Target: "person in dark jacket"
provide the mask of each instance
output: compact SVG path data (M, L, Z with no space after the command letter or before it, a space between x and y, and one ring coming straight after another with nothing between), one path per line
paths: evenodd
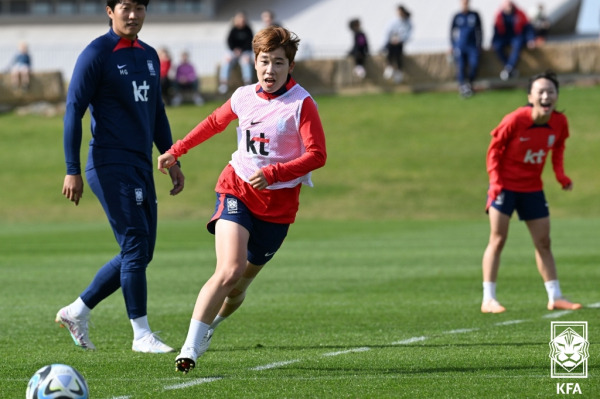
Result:
M355 65L353 71L355 75L361 79L364 79L366 75L365 64L369 51L367 38L361 27L360 19L354 18L349 23L349 27L353 34L353 46L349 53L349 55L353 58Z
M225 57L221 65L219 76L219 85L218 89L219 93L224 94L229 90L229 79L231 70L238 62L241 68L243 84L246 85L252 83L253 67L253 53L252 46L253 32L247 21L246 13L239 11L233 18L233 25L227 37L228 52Z
M91 42L78 57L68 89L64 122L64 146L66 169L62 194L77 206L82 197L84 190L80 159L80 150L82 139L82 118L89 108L92 135L85 171L88 184L101 203L120 248L117 254L98 270L92 281L76 300L58 311L55 321L68 329L76 345L89 350L96 348L89 338L88 325L91 310L120 288L124 297L126 310L133 329L132 351L147 353L162 353L174 351L150 329L147 314L147 290L146 269L153 256L157 232L157 200L153 176L152 152L154 144L161 153L169 149L173 143L170 127L162 98L160 76L160 61L156 50L137 37L145 18L148 0L107 0L106 7L110 28L108 32ZM184 176L177 164L168 171L173 184L171 195L180 193L184 186Z
M452 22L450 35L452 51L457 71L457 78L459 85L459 93L464 97L470 97L473 93L472 85L478 70L482 45L482 31L481 20L479 14L469 8L469 0L461 0L461 11L454 15Z
M503 0L501 9L497 12L494 23L494 33L492 41L492 46L503 66L500 76L501 80L507 80L518 75L516 67L518 63L522 49L526 46L530 48L535 47L535 36L533 28L525 13L520 9L511 1L507 0ZM507 48L511 49L507 55Z

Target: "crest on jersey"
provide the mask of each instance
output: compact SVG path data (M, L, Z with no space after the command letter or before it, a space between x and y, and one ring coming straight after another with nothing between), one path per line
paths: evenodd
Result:
M553 146L555 142L555 135L551 134L553 135L549 135L548 140L547 146L549 147L553 147Z
M288 122L285 118L281 117L283 118L279 118L277 124L277 129L278 133L285 133L288 129Z
M141 188L136 188L135 191L135 198L137 205L141 205L143 201L143 189Z
M152 60L147 60L147 64L149 72L151 76L156 76L156 72L153 65Z

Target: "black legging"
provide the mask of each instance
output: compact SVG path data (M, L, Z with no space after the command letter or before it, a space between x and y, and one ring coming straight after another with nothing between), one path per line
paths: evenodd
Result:
M396 66L400 70L402 70L403 64L403 42L396 44L388 44L387 47L388 52L387 55L387 60L389 65Z

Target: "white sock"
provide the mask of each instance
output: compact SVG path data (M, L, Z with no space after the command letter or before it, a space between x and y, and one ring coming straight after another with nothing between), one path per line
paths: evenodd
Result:
M190 326L188 332L187 337L184 343L183 347L191 347L198 348L204 336L210 327L209 325L200 321L191 318Z
M219 315L217 315L212 323L211 322L210 328L214 330L214 329L223 321L228 317L223 317Z
M557 299L562 298L562 294L560 288L559 281L557 280L552 280L544 283L546 290L548 295L549 301L553 301Z
M496 299L496 283L494 282L485 282L484 280L483 285L483 300L484 302L491 299Z
M75 301L68 306L69 313L74 317L79 318L85 317L89 316L91 310L83 301L79 296Z
M147 335L152 333L148 323L148 319L147 316L143 316L135 319L130 319L131 324L133 328L134 336L134 340L140 339Z

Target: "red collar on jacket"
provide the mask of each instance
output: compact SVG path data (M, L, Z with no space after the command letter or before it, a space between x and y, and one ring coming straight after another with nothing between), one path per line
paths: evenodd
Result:
M113 49L113 52L124 48L135 47L143 49L144 48L139 42L137 38L134 41L124 38L121 37L117 44Z

